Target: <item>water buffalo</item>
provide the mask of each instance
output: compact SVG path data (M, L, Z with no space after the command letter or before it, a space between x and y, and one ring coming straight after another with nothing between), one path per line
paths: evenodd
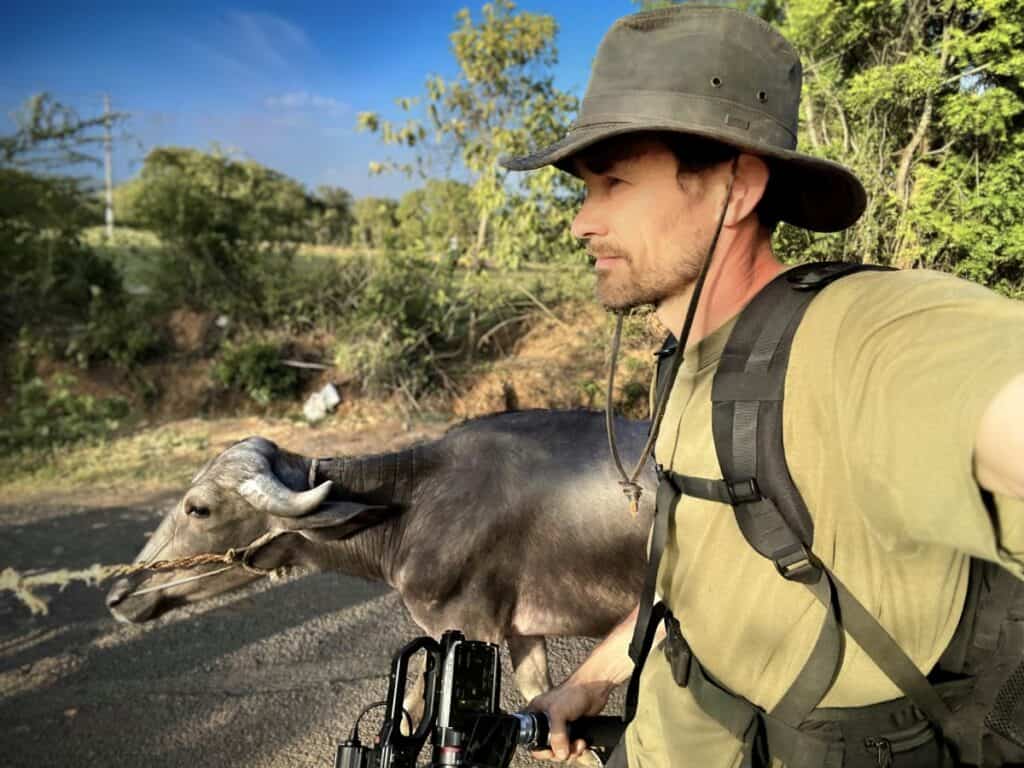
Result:
M646 538L653 514L655 480L652 466L645 470L639 516L632 518L609 455L602 415L596 412L534 410L490 416L464 422L439 439L393 453L351 458L313 459L285 451L266 439L253 436L233 445L203 467L135 560L141 562L223 552L265 537L266 545L249 555L255 569L299 565L383 581L398 591L416 624L435 637L448 628L460 628L471 638L508 643L519 689L528 700L551 687L544 644L545 635L603 636L636 605L643 580ZM259 577L247 568L208 564L187 571L145 572L115 582L106 601L115 618L133 623L148 620L172 607L231 590ZM621 419L616 423L620 449L627 462L636 459L646 438L648 423Z

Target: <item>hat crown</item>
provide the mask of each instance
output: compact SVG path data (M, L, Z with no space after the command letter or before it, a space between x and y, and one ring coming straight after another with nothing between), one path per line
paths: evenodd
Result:
M729 144L741 152L760 156L769 164L770 174L766 195L781 220L815 231L838 231L854 223L866 207L867 197L862 184L853 172L838 163L796 151L802 72L799 56L785 38L762 19L731 8L686 5L625 16L613 25L599 47L578 119L565 136L545 148L520 157L503 158L500 162L509 170L529 170L552 164L573 174L572 156L600 142L639 132L663 132L694 136Z
M795 149L802 75L799 57L784 37L760 18L729 8L685 5L635 14L618 20L605 36L599 48L576 126L638 117L697 124L707 131L739 132L735 138L790 149Z

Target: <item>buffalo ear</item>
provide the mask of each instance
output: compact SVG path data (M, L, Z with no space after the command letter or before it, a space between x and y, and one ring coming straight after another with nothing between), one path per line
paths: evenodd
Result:
M330 501L322 504L311 514L293 518L277 517L278 524L282 529L297 532L311 541L320 542L340 540L354 535L365 529L380 523L399 513L396 508L382 505L371 505L348 501Z

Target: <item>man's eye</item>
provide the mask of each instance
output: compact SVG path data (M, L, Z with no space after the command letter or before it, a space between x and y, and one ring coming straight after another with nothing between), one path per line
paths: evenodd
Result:
M607 176L606 179L609 186L616 186L624 182L623 180L617 177Z

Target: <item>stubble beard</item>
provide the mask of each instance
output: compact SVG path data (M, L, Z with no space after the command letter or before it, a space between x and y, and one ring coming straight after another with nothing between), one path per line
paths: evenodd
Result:
M663 300L683 292L697 279L706 250L695 247L681 248L677 258L642 269L637 269L628 253L622 249L605 247L600 250L591 249L591 256L613 256L621 260L609 270L597 272L596 298L601 305L610 311L624 311L647 305L658 306Z

